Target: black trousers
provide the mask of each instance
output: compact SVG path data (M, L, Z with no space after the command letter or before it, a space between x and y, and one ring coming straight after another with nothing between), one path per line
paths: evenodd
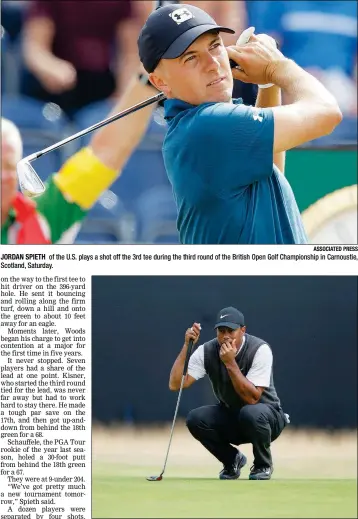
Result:
M204 406L190 411L187 418L187 426L192 435L210 452L221 462L226 466L230 466L234 460L238 450L230 444L237 445L251 443L253 447L254 463L256 467L272 466L270 444L280 435L286 424L283 412L265 404L259 403L252 405L246 405L237 411L230 410L222 404Z

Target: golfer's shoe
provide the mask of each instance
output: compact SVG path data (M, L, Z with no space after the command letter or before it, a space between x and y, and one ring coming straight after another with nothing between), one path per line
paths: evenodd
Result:
M223 469L219 474L219 479L224 480L234 480L239 478L240 476L241 470L245 465L247 463L247 459L245 455L239 452L236 455L234 463L232 465L225 467L225 465Z
M250 470L249 479L252 480L268 480L270 479L273 472L273 468L268 466L264 467L255 467L255 465L253 465Z

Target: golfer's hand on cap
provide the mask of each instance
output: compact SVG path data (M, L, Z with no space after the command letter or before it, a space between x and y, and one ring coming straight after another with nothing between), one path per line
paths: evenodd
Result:
M200 335L201 327L200 323L193 323L192 327L188 329L187 330L185 334L185 343L187 347L188 345L190 340L192 340L195 345L199 339Z
M244 45L235 45L227 47L229 58L239 65L242 70L235 68L232 69L233 78L246 83L261 84L266 84L271 82L271 77L276 67L279 62L286 59L281 52L277 49L273 39L267 35L252 35L249 42Z
M223 363L226 364L232 362L235 358L235 357L237 353L236 342L235 338L234 340L229 339L229 340L224 341L221 346L219 353L219 355Z

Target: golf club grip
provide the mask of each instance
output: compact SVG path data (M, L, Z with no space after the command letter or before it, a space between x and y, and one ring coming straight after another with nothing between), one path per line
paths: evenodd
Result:
M239 65L233 61L235 60L230 59L229 61L230 63L230 67L233 68L234 68ZM279 42L275 39L277 49L280 50L280 46Z
M183 372L183 377L185 377L187 373L189 361L191 353L193 346L194 343L192 339L191 338L188 344L188 347L185 360Z

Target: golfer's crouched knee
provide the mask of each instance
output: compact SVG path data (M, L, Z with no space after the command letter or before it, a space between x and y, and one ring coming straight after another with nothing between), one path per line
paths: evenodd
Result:
M265 404L255 404L253 405L246 405L240 410L239 417L239 421L238 426L240 430L245 432L249 437L254 437L261 434L265 434L270 431L270 427L265 411Z
M188 415L186 420L186 424L190 432L196 439L201 440L206 438L212 435L217 426L217 418L215 412L214 406L204 406L191 410Z
M186 419L186 425L189 431L195 436L194 432L197 431L198 426L201 420L200 417L200 413L197 411L200 411L200 407L199 409L194 409L189 412Z
M186 420L186 424L191 434L199 441L207 437L209 428L214 427L212 417L210 411L210 406L203 406L198 408L191 410L188 415Z
M253 426L257 423L258 419L258 418L261 414L261 412L257 409L255 405L246 405L240 409L239 418L240 423L244 424L248 426Z

